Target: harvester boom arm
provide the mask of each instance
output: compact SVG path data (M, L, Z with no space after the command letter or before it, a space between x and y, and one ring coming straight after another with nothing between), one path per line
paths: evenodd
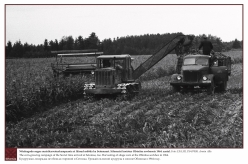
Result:
M193 40L194 36L190 35L178 35L170 41L164 45L161 49L156 52L149 58L136 69L135 69L133 73L133 77L134 79L138 79L138 78L152 67L167 55L175 49L178 56L183 51L183 47L186 46L191 45Z

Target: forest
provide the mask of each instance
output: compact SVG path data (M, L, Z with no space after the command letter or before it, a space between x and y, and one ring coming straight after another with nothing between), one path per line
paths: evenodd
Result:
M58 39L47 41L49 40L45 39L43 44L34 45L27 43L23 43L19 40L14 43L8 41L5 47L5 58L42 58L53 57L54 54L51 54L51 51L68 50L98 49L98 51L102 51L106 54L119 54L142 55L148 55L153 54L156 50L160 48L166 43L176 36L184 33L176 33L154 34L146 34L137 36L130 35L132 36L117 37L113 39L109 38L109 39L100 40L94 31L89 36L85 38L81 35L75 38L71 36L63 36L59 41ZM243 42L236 39L232 41L228 42L223 42L221 38L208 34L208 39L212 42L214 47L214 51L219 52L224 51L228 51L232 49L238 49L242 48ZM197 50L200 43L204 34L195 36L193 48Z

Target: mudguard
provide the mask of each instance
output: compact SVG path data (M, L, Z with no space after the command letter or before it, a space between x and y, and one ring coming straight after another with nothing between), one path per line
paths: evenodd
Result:
M214 79L214 75L212 74L206 74L208 75L203 75L205 76L212 82ZM204 83L203 79L201 82Z
M224 81L228 81L228 68L225 66L219 66L217 67L211 67L211 70L215 77L215 81L216 83L220 83Z

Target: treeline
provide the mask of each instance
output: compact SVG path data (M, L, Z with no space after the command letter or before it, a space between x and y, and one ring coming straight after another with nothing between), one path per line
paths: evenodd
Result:
M104 52L104 54L123 54L138 55L153 54L156 50L160 48L166 43L176 36L183 33L177 33L155 34L148 34L136 36L132 36L118 37L113 39L105 39L100 41L97 35L93 31L88 38L83 38L81 35L74 39L72 36L66 36L62 37L59 41L57 39L49 41L45 39L43 44L35 45L26 43L22 44L20 40L15 42L14 44L8 41L6 47L6 58L27 58L48 57L52 57L51 51L68 50L97 49ZM222 42L221 38L212 35L208 35L209 40L213 43L214 50L219 52L222 51L228 51L234 48L235 49L242 48L242 41L235 40L230 42ZM201 41L203 35L195 36L193 48L197 49Z

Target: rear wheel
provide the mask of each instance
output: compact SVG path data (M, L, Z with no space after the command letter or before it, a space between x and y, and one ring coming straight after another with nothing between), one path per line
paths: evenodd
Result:
M227 87L227 81L225 79L222 84L221 82L220 86L219 84L220 90L221 91L225 91Z
M207 93L210 95L214 94L215 90L215 87L214 80L212 80L211 84L207 89Z

